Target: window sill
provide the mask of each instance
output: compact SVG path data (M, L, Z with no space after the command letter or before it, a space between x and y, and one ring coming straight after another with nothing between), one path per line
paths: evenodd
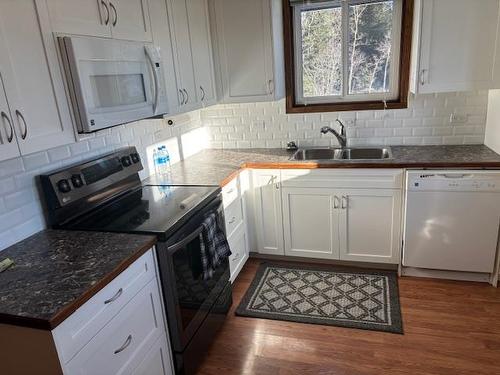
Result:
M308 113L329 112L352 111L396 109L403 109L408 108L408 103L407 99L399 100L387 101L386 106L380 101L353 102L339 103L322 103L303 105L294 103L292 98L288 97L286 103L286 113Z

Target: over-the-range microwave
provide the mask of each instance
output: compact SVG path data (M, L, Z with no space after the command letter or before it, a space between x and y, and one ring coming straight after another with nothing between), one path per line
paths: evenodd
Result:
M159 49L149 43L115 40L93 37L67 36L58 38L67 81L68 88L78 131L82 133L90 133L105 128L167 113L168 106L163 72Z

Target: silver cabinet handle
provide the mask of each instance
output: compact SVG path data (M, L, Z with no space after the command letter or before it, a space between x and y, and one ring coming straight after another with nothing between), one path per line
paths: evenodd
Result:
M129 346L132 341L132 335L129 335L123 345L119 348L114 351L114 354L118 354L123 351Z
M336 196L334 196L334 203L333 205L334 209L338 209L340 204L340 199Z
M104 22L106 26L107 24L108 26L110 18L110 14L108 6L104 0L101 0L101 3L104 8L106 12L106 17Z
M159 96L159 81L158 72L156 68L154 63L153 58L151 55L151 51L146 46L145 51L146 57L150 64L153 76L153 87L154 93L153 114L157 115L156 114Z
M114 296L109 299L105 300L104 303L104 304L108 304L113 302L121 296L123 292L123 290L121 287L115 294Z
M114 15L114 19L112 23L113 27L115 27L118 21L117 11L113 3L110 2L109 5L111 9L112 10Z
M275 185L276 190L279 190L280 189L280 185L281 184L277 183Z
M21 131L21 136L22 140L25 140L27 136L28 130L26 121L24 117L20 111L18 110L15 111L18 121L19 127ZM24 132L21 128L21 120L24 126Z
M346 209L348 206L348 197L346 196L342 196L342 204L341 208L344 209Z
M229 221L228 224L233 224L235 222L236 218L234 215Z
M181 90L183 89L179 89L179 92L181 96L181 103L179 104L184 105L185 103L185 96L183 91Z
M423 86L425 83L425 75L427 71L427 69L422 69L420 73L420 84Z
M185 103L186 105L189 101L189 95L187 91L185 90L187 89L183 89L183 91L184 91L186 95L186 99Z
M200 88L200 89L202 93L201 101L204 101L206 94L205 96L205 91L201 85Z
M2 111L1 113L1 117L3 121L4 126L5 128L6 121L9 126L10 132L11 133L7 135L7 139L8 143L11 143L13 139L14 135L14 131L13 128L12 123L9 117L6 113Z
M273 95L274 91L274 81L270 79L268 82L268 86L269 94L272 95Z

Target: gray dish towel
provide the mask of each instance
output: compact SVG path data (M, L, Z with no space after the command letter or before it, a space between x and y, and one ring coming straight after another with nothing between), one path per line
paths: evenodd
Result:
M231 251L224 232L220 227L215 214L210 214L205 220L202 225L203 227L200 237L200 247L203 275L203 279L208 280L212 278L215 269L220 265L221 261L231 255Z

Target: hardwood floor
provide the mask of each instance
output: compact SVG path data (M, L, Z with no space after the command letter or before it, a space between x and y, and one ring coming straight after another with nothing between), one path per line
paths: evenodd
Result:
M198 375L253 374L265 375L318 374L353 375L364 374L406 374L459 375L466 374L483 375L500 374L500 290L486 284L410 278L399 279L404 331L404 335L308 324L240 317L233 314L252 279L261 261L250 258L233 286L234 304L225 324L215 339L209 353L199 370Z

